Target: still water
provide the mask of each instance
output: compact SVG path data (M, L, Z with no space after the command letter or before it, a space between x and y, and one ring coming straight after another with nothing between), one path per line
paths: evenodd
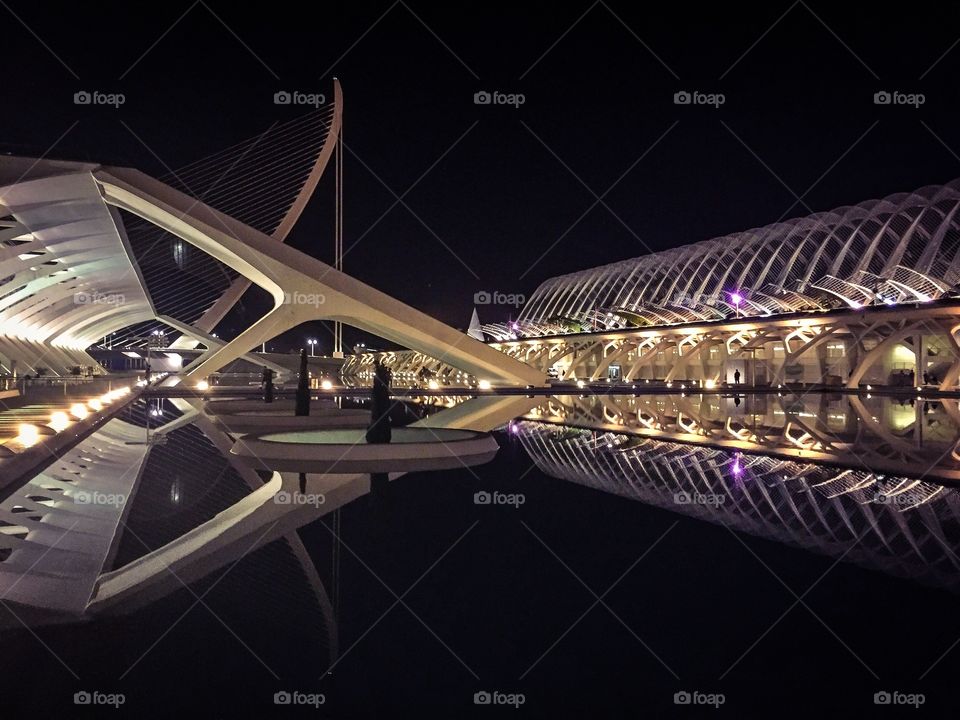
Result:
M278 713L276 702L305 705L319 716L445 713L483 716L497 703L531 714L588 713L611 717L685 713L684 703L738 716L757 711L873 713L884 694L930 708L956 705L949 683L960 665L960 620L955 612L960 581L959 413L957 401L831 395L686 396L677 395L516 397L503 407L476 411L468 398L419 398L395 408L394 423L467 416L492 426L501 450L488 464L440 471L382 475L308 475L298 508L252 529L237 520L273 472L238 464L227 429L179 400L140 400L0 505L9 548L1 565L2 675L17 707L75 713L86 697L124 699L119 712L140 715L197 707L225 717L246 709ZM94 519L52 511L78 484L105 504ZM106 479L131 476L135 490L111 506ZM68 539L31 552L30 541L56 524ZM342 398L343 407L362 407L364 401Z

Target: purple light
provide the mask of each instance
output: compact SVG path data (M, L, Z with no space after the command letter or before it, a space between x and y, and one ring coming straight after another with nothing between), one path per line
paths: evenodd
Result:
M511 434L518 435L520 431L520 428L518 424L512 421L509 424L509 430Z
M743 301L743 297L737 292L730 292L730 299L733 304L737 306Z
M735 477L739 477L742 473L743 469L740 463L740 458L738 454L734 461L732 472Z

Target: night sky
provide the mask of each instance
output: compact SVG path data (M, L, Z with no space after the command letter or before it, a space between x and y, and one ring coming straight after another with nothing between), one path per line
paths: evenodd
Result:
M315 6L330 16L322 22L303 16L298 4L168 3L145 8L136 3L52 4L11 0L0 5L7 59L0 141L9 152L130 164L157 176L262 131L276 120L291 119L304 110L272 103L277 90L328 93L335 74L345 93L346 269L353 275L455 326L466 327L477 291L529 294L551 276L960 177L960 129L957 125L958 9L914 2L897 13L881 12L871 3L774 3L763 6L607 3L558 6L554 3L340 3ZM325 261L332 258L332 178L330 171L288 242ZM80 90L124 93L121 108L76 106L72 94ZM476 105L473 96L480 91L524 94L523 106ZM923 106L876 105L875 92L923 93ZM681 91L724 94L722 106L674 104L674 94ZM479 307L481 322L507 319L515 307ZM320 334L329 351L329 334L306 327L293 335Z

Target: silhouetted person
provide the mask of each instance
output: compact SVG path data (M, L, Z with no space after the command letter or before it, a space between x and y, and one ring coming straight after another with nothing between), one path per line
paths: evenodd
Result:
M295 416L309 416L310 412L310 400L309 377L307 366L307 356L305 348L300 350L300 361L298 383L296 394L295 411Z
M151 366L148 362L145 367L144 380L149 384L151 380Z
M739 385L740 383L741 374L738 368L734 373L734 378L735 384Z
M305 473L299 473L299 490L301 495L306 495L306 483L307 479Z
M274 372L271 368L263 367L262 378L263 398L265 403L272 403L274 399L274 387L273 380Z
M736 407L739 407L741 403L741 400L739 396L737 395L738 396L734 396L734 403Z
M392 372L378 360L375 369L371 399L371 422L365 434L367 443L374 444L382 444L391 442L390 405L390 385L392 378Z

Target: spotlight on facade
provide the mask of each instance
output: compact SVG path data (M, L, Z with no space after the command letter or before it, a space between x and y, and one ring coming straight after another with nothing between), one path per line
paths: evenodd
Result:
M322 390L331 390L333 387L333 382L329 379L323 379L320 385Z
M489 380L479 380L478 385L478 389L483 390L490 390L492 386Z
M576 384L577 384L577 387L581 389L585 387L585 384L583 380L578 380Z
M439 385L437 381L433 379L432 379L428 381L428 388L431 390L435 390L439 389Z
M196 385L196 389L202 392L209 390L209 383L205 380L200 380Z
M98 411L98 412L103 409L103 405L99 399L92 399L87 402L87 404L91 410Z
M704 388L707 389L714 389L716 386L716 381L712 379L707 379L704 383Z

